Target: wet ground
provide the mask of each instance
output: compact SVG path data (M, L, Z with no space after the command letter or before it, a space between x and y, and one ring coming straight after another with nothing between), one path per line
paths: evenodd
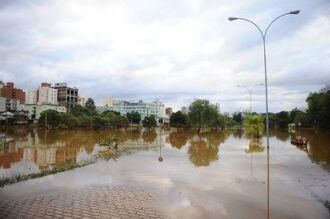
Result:
M241 130L233 130L205 133L199 136L192 132L160 131L150 133L135 131L118 132L104 131L99 132L78 130L68 131L16 130L7 134L7 148L0 153L0 177L8 177L40 171L71 162L80 162L94 158L100 149L98 141L112 135L121 140L118 150L125 152L115 160L97 159L95 163L84 167L40 178L25 181L6 186L0 190L0 209L8 209L9 213L18 211L12 210L8 202L15 206L24 205L24 200L34 200L34 203L47 203L52 200L55 214L62 209L69 214L67 206L74 205L83 199L85 203L95 203L90 205L82 205L85 210L105 207L101 215L116 215L116 210L121 210L115 204L125 203L134 215L136 209L148 209L135 215L137 217L149 215L157 217L165 216L171 218L265 218L267 213L266 164L266 150L264 146L265 139L257 140L247 139ZM270 209L272 218L329 218L329 210L325 207L326 201L330 200L330 173L329 169L330 153L330 133L325 131L306 130L295 133L309 138L308 148L295 147L290 142L291 136L286 132L272 132L270 141L271 153ZM131 207L129 197L134 197L135 190L149 198L138 199ZM109 194L118 189L117 199L112 195L105 196L109 198L101 205L103 194ZM40 216L44 211L26 207L25 210ZM77 194L92 194L83 198L69 199ZM118 217L135 217L117 213ZM66 200L68 205L56 204ZM63 199L63 193L71 195ZM44 197L54 197L50 201Z

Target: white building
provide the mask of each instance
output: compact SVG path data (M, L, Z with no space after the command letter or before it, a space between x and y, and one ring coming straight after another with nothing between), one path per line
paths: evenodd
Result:
M23 106L24 105L20 104L20 101L16 99L7 98L3 97L0 97L0 112L9 111L21 111L23 110Z
M86 97L79 97L78 100L78 104L84 107L85 107L87 99Z
M51 87L51 84L46 83L42 83L38 90L38 98L37 102L41 104L50 104L57 105L58 103L57 98L58 100L58 93L57 89Z
M37 102L37 91L27 91L25 94L25 103L28 104L36 104Z
M112 97L108 97L104 99L103 102L103 106L108 107L114 106L113 105L113 101L114 101Z
M143 119L147 116L153 115L158 119L160 118L165 119L166 117L164 104L162 103L158 100L152 102L146 103L141 100L137 102L124 101L120 100L114 100L112 106L110 107L98 107L99 111L112 110L120 113L120 115L125 115L129 112L137 112L141 115L141 119Z
M40 118L40 114L45 111L48 110L54 110L58 112L63 112L63 113L67 112L67 111L66 107L57 105L45 104L24 104L23 107L24 111L28 111L28 118L31 120L37 120Z

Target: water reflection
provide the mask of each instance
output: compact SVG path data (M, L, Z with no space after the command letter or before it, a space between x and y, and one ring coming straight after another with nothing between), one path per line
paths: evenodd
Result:
M305 151L308 155L310 159L314 162L320 163L326 165L329 169L330 165L330 130L299 130L295 132L297 136L302 136L307 138L308 140L308 145Z
M206 139L199 135L195 135L190 141L190 145L188 150L189 158L191 161L195 166L207 166L213 161L218 160L219 145L215 144L211 141L207 141L207 137Z
M188 139L188 133L183 131L174 131L169 134L169 137L167 141L168 142L174 147L178 149L181 149L187 143Z
M257 178L254 173L253 158L253 154L255 153L259 153L264 152L264 148L265 149L262 145L263 143L261 139L259 138L252 138L249 143L249 145L247 149L245 149L245 153L250 154L250 173L248 177L248 180L251 180L257 182L264 183L266 183L258 179Z
M123 130L104 130L100 131L86 130L49 130L20 128L18 129L9 129L5 147L0 148L0 177L10 177L24 174L37 173L43 170L69 163L77 163L94 159L102 148L97 143L101 140L113 136L119 141L119 150L129 150L133 151L144 150L152 150L158 153L155 157L161 162L165 160L163 153L166 144L176 149L186 153L191 163L198 167L209 166L213 162L219 160L220 152L220 146L225 143L230 136L234 139L241 141L247 140L243 130L236 130L214 131L197 135L192 131L160 131L142 131L137 129ZM311 160L329 166L330 160L330 131L312 130L298 130L296 134L309 138L309 142L306 153ZM245 153L251 155L251 174L253 174L253 155L264 151L261 140L251 139ZM290 146L290 137L289 133L281 131L272 131L271 136ZM236 145L228 145L228 147L236 147ZM3 136L3 131L0 136Z

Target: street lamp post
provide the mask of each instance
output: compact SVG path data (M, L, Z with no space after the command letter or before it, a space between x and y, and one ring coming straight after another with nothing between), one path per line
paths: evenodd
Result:
M270 207L269 192L269 187L270 189L269 180L269 130L269 126L268 105L268 93L267 74L267 70L266 49L266 39L267 33L272 24L278 19L287 15L295 15L299 14L300 10L296 10L281 15L272 20L264 32L261 29L257 24L250 20L245 18L235 17L229 17L228 20L231 21L238 20L242 20L250 23L255 26L258 30L262 38L263 42L263 46L264 64L265 84L266 107L266 124L267 144L267 218L270 218L270 212L269 205Z
M255 87L262 85L264 84L262 83L254 85L251 89L249 87L241 85L237 85L237 87L241 87L246 89L247 90L249 94L250 106L250 115L252 112L252 102L251 104L252 100L252 93Z

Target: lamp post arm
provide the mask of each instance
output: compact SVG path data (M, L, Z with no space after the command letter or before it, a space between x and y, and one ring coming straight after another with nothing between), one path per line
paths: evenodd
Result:
M266 29L264 34L264 38L266 38L267 33L269 29L274 22L280 18L285 16L291 14L290 12L283 14L277 17L270 23Z
M258 30L262 38L264 38L264 34L265 35L258 25L252 21L248 19L244 18L240 18L240 17L236 19L246 21L248 22L255 26Z

